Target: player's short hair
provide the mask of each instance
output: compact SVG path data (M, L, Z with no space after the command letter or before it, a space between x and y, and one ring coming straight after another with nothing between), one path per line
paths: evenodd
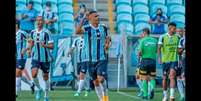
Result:
M97 13L97 11L93 10L89 12L89 16L90 15L94 13Z
M150 29L148 28L144 28L142 31L147 33L149 36L150 32Z
M46 6L51 7L51 3L52 2L48 1L46 2Z
M33 1L29 1L28 4L32 4L33 6L34 2Z
M171 22L168 24L168 28L170 26L175 26L176 28L176 23L175 22Z

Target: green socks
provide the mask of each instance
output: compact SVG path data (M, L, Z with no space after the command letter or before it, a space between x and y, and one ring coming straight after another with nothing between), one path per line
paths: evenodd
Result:
M146 80L143 80L143 88L144 96L143 94L144 97L148 96L148 84Z

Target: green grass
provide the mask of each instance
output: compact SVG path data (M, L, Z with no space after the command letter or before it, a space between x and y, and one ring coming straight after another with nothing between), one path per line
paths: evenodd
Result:
M53 91L50 91L49 96L49 101L98 101L98 99L95 92L93 91L90 92L88 97L84 97L84 93L80 94L82 95L78 97L75 97L72 95L76 92L68 89L57 89ZM126 89L123 89L119 91L127 94L132 96L131 97L129 96L123 95L118 93L114 90L109 90L109 101L145 101L140 98L136 96L136 88L130 88ZM16 100L17 101L35 101L34 96L35 95L32 95L30 91L22 91ZM150 100L151 101L161 101L162 99L162 90L161 88L157 88L155 91L155 94L154 99ZM178 99L179 97L177 89L176 92L176 100L174 101L179 101ZM42 101L43 101L43 99L39 100Z

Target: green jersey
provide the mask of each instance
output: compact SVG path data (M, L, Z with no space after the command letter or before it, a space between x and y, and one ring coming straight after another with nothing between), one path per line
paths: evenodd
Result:
M165 34L160 36L158 44L161 45L161 51L162 59L162 63L173 62L179 61L178 60L178 51L177 53L179 41L179 37L175 34L171 36L167 33Z
M142 55L142 59L150 58L155 60L156 59L157 51L157 39L153 38L154 37L146 36L148 37L144 37L140 42L139 50L141 51Z

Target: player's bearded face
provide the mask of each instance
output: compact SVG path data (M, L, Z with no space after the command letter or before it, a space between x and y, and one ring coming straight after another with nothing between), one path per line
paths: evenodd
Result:
M91 17L90 17L93 23L94 23L98 24L99 22L99 15L96 13L91 14Z

